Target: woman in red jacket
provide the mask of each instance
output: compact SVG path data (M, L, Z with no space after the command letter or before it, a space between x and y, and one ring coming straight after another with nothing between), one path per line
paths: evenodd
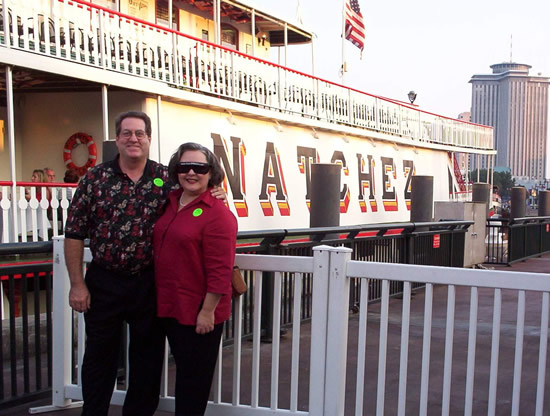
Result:
M181 185L181 189L171 192L165 212L155 225L154 232L155 274L157 290L158 315L162 320L176 364L176 415L203 415L206 408L224 323L229 318L231 310L231 278L234 261L237 229L237 220L222 201L212 196L208 189L220 185L224 178L224 173L215 155L204 146L194 143L184 143L172 157L168 167L170 178Z

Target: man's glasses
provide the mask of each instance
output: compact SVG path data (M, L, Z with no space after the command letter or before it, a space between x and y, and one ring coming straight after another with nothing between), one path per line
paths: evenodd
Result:
M185 173L189 173L191 169L197 174L205 174L209 172L211 168L210 164L205 163L191 162L178 162L176 165L176 171L178 174Z
M134 135L138 140L142 140L146 138L147 134L142 130L136 130L135 132L128 130L124 130L120 133L120 137L124 139L129 139Z

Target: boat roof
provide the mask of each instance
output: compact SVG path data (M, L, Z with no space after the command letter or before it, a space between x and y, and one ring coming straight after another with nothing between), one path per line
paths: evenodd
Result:
M288 44L299 44L311 42L313 32L307 29L297 22L290 22L263 8L258 8L253 1L222 0L221 5L221 15L226 17L238 23L250 23L253 9L256 19L255 25L258 33L263 32L269 35L269 39L271 46L284 46L284 26L287 25L288 35ZM191 5L202 11L213 13L213 0L174 0L174 5Z

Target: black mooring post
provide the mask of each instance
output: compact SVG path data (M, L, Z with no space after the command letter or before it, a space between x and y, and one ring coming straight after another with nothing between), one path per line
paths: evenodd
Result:
M488 213L491 206L490 201L490 184L484 183L474 183L472 187L472 202L480 202L486 204L486 213Z
M510 216L513 220L517 218L521 218L525 217L526 207L526 202L527 196L525 187L512 187L511 192L511 211Z
M546 190L543 190L538 192L538 216L550 216L550 191Z
M433 176L425 176L417 175L412 177L411 184L411 199L410 222L431 222L433 219Z
M411 200L410 221L414 223L421 222L429 222L433 221L433 176L414 175L411 180ZM408 256L408 264L416 264L416 255L415 250L417 245L415 232L425 230L425 227L416 227L413 233L410 234L408 247L409 251Z
M340 188L341 166L337 164L313 164L311 167L311 186L310 209L310 228L336 226L340 226ZM325 237L330 238L330 236Z

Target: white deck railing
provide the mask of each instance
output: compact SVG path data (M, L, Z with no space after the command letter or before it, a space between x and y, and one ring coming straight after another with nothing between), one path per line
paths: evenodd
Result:
M364 128L410 139L411 144L432 143L480 149L493 149L493 129L426 112L383 98L371 95L305 74L265 61L177 32L79 0L2 0L3 5L0 46L2 46L138 77L156 80L177 89L191 90L313 119ZM9 36L5 34L4 20L8 21Z
M62 184L22 182L16 182L15 193L11 182L0 182L0 243L23 242L31 241L48 240L53 236L61 235L66 219L71 197L75 190L77 184ZM15 197L11 197L14 191Z
M295 414L321 416L377 414L411 414L426 415L428 407L434 403L440 414L521 414L544 415L546 361L548 337L550 275L393 264L351 261L351 249L321 246L314 249L314 257L238 255L236 261L243 270L254 270L253 294L254 330L251 357L252 375L241 373L242 344L239 339L242 307L237 299L235 343L231 348L232 374L223 383L220 370L215 376L213 401L209 403L207 415L282 415ZM54 239L53 393L53 408L72 405L72 401L81 399L80 376L74 384L71 374L77 365L79 370L84 347L83 318L78 315L78 335L73 338L73 314L67 303L69 284L63 256L63 237ZM281 276L282 272L295 274L290 373L290 404L286 408L278 404L280 384L279 370L281 363L280 332ZM273 310L273 340L269 364L260 365L260 353L263 347L260 343L262 271L274 272ZM313 273L313 297L309 361L299 356L301 339L300 332L301 273ZM351 345L349 333L354 316L349 313L349 286L352 279L361 279L361 307L357 329L357 345ZM403 282L404 293L399 312L389 306L389 280ZM467 323L468 339L465 349L454 352L456 328L465 319ZM490 371L485 372L486 363L475 359L480 354L478 342L491 332L490 351L482 351L490 356ZM381 281L382 291L381 302L375 305L367 305L370 280ZM425 282L424 302L411 302L411 285L415 282ZM260 381L270 379L269 406L259 406ZM510 296L517 296L515 322L508 322L509 316L502 309L504 299L510 306ZM173 411L174 401L167 393L166 377L159 409ZM248 404L241 404L241 379L247 377L250 387ZM401 329L400 345L388 345L388 330L396 331L395 324ZM479 290L492 290L494 303L479 305ZM531 326L533 319L526 311L531 304L539 305L540 316L535 319L541 325ZM387 397L387 376L398 385L398 397ZM469 291L469 305L457 305L458 292ZM298 398L308 394L307 410L298 410ZM484 377L480 391L489 391L485 398L473 390L480 378ZM112 402L120 404L124 397L124 391L116 390ZM499 360L500 351L512 351L513 360ZM298 383L301 375L309 370L309 386ZM355 371L355 386L350 389L350 378L346 379L346 371ZM350 365L346 357L352 349L357 356L357 363ZM511 380L513 384L511 391L501 392L502 382ZM367 357L377 353L376 367L368 367ZM77 363L72 362L73 339L77 339ZM528 398L521 401L522 381L527 383ZM443 385L429 381L434 372L440 375ZM447 310L444 317L434 316L435 311ZM220 354L218 369L222 368L224 354ZM410 340L421 338L421 348ZM440 344L439 354L433 352L436 342ZM456 368L465 368L465 374L456 374ZM513 332L515 336L505 335L502 331ZM524 348L533 354L525 357ZM380 316L374 325L373 316ZM91 260L86 249L86 261ZM369 397L368 409L364 397Z

